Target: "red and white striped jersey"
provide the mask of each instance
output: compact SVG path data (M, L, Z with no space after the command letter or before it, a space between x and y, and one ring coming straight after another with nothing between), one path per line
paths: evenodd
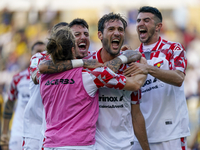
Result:
M131 104L139 104L139 99L140 95L138 95L138 92L124 91L126 90L109 89L105 87L104 87L99 89L99 115L97 123L96 136L95 135L97 149L117 149L130 150L132 147L134 135L132 123L131 110ZM101 49L100 50L85 58L88 59L96 59L101 63L103 63L100 53ZM122 74L124 69L125 69L129 66L126 64L122 64L117 74Z
M29 88L30 74L28 69L25 70L15 75L14 76L11 82L8 94L8 100L13 101L17 100L17 104L14 117L13 124L12 122L11 136L21 136L22 138L23 124L23 120L24 110L29 100L30 96Z
M179 43L178 43L167 41L163 39L159 38L159 40L156 45L150 52L150 60L154 59L158 59L161 57L168 61L169 68L167 69L172 70L179 70L185 73L187 66L186 52L183 46ZM159 61L161 62L155 62L153 65L159 68L163 62L164 61ZM142 43L138 49L142 54L143 57L145 57L145 53L143 52L142 45L143 47ZM148 61L148 58L147 59Z
M158 79L148 74L147 78L145 83L141 89L142 95L140 107L144 117L145 118L147 134L149 142L152 143L166 141L183 137L190 135L189 124L188 111L184 91L184 82L181 87L174 86L161 81ZM184 48L181 44L173 42L167 41L159 37L159 40L155 46L151 51L147 52L143 52L143 47L142 43L138 49L142 53L143 57L147 57L147 63L152 66L165 70L178 70L184 73L186 69L187 65L186 53Z
M47 51L44 51L40 53L35 53L37 54L33 55L30 61L30 74L31 74L37 69L40 62L41 61L45 59L48 60L50 59L50 55L47 55ZM39 71L37 71L36 78L39 84L40 77L41 75Z

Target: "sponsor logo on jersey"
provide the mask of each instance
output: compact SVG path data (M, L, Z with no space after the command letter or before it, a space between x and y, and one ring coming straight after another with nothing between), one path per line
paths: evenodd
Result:
M123 108L124 107L122 103L121 105L99 105L99 108Z
M59 85L59 83L64 84L73 84L76 82L72 79L54 79L50 81L49 80L44 84L47 85Z
M99 97L99 101L106 102L111 102L122 101L123 100L123 96L121 96L118 100L118 97L111 97L113 96L109 97L104 97L104 95L100 96Z
M171 119L167 119L169 120L165 120L165 124L168 125L174 124L173 123Z
M146 80L143 86L144 87L147 85L149 85L156 82L157 80L157 78L152 79L154 80L150 79Z
M146 81L143 86L144 87L148 85L152 85L151 84L156 82L159 80L156 78L152 79L150 79L146 80ZM159 88L159 86L158 85L154 85L145 89L141 89L143 90L140 92L144 93L152 90L155 89Z
M22 94L22 98L29 98L31 96L28 94Z
M163 60L153 65L156 67L159 68L161 67L162 64L163 66Z
M142 93L150 91L153 89L157 89L158 88L157 84L156 86L154 86L144 90L142 90Z

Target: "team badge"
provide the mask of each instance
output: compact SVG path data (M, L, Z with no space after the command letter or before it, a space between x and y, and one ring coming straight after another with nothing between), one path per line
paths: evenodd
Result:
M159 68L161 67L162 64L163 66L163 60L153 65L156 67Z
M32 60L31 63L30 67L36 67L38 63L38 60L40 59L36 58Z

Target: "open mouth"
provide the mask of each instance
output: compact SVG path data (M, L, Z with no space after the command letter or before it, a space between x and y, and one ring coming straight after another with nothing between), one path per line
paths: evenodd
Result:
M147 30L145 29L139 29L140 37L143 38L144 38L147 32Z
M86 43L79 43L78 46L80 50L85 50L86 48Z
M112 46L114 49L118 49L120 41L118 40L120 39L116 39L112 40L111 44L112 42Z

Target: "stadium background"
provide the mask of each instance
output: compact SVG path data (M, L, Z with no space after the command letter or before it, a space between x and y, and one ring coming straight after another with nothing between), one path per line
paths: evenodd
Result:
M163 17L163 27L160 35L168 40L179 42L185 46L187 52L188 64L185 81L185 93L187 98L190 117L190 125L192 134L188 139L188 144L191 144L199 125L198 120L200 120L198 117L199 97L197 96L198 86L198 81L200 78L200 0L169 0L165 1L155 0L137 0L99 0L101 1L93 0L0 0L0 94L1 104L3 107L3 102L8 98L6 93L10 82L14 74L24 69L29 65L31 46L34 42L40 40L46 42L47 40L49 29L55 24L61 21L69 22L75 18L83 18L88 22L91 42L90 51L95 51L101 48L101 44L97 36L97 23L100 17L106 13L113 12L122 14L126 19L128 23L128 27L126 31L126 35L125 44L129 44L134 49L138 47L140 43L138 39L135 26L138 7L146 5L157 7L162 13Z

